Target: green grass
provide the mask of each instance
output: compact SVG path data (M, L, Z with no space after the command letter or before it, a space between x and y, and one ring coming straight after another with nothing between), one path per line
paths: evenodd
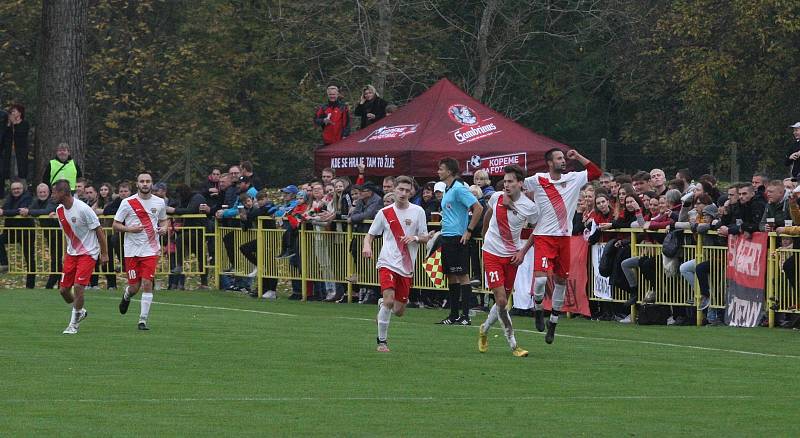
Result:
M117 314L118 293L89 292L86 307L91 313L76 337L61 334L69 319L69 309L55 291L0 291L0 307L4 313L0 341L0 436L143 436L168 435L237 436L241 435L346 436L664 436L771 436L792 435L796 428L800 381L800 334L796 331L715 327L644 327L580 320L563 320L555 343L547 346L528 318L516 318L518 342L532 352L530 358L512 358L498 329L493 332L488 354L476 352L477 328L434 326L444 311L410 309L405 317L392 319L389 354L375 353L375 306L263 301L217 292L156 292L155 301L180 305L153 304L149 333L136 330L138 303L133 303L127 316Z

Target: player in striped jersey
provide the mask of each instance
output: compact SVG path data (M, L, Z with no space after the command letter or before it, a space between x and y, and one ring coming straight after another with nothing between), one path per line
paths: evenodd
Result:
M94 211L88 205L72 196L70 184L67 180L60 180L54 183L52 190L53 201L59 204L55 213L59 221L59 225L66 237L66 253L63 260L63 266L60 284L60 292L63 298L67 303L72 305L72 311L69 326L62 332L66 334L77 334L80 324L89 314L84 307L84 289L88 285L97 260L99 255L101 263L106 263L108 259L106 236Z
M495 303L490 310L486 320L479 328L479 352L488 352L488 331L494 323L500 320L505 330L505 335L514 357L526 357L529 353L517 345L510 316L507 308L508 296L512 291L516 276L517 267L523 260L532 243L531 238L523 245L520 239L521 232L527 223L537 223L538 210L534 202L522 193L522 187L525 176L524 170L517 165L504 167L504 190L493 194L488 203L483 221L483 249L484 269L488 287L493 291Z

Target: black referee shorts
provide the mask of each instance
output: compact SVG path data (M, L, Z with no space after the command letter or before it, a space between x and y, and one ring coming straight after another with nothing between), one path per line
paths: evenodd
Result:
M444 273L450 275L463 275L469 273L469 253L468 246L460 242L462 236L442 236L442 264L444 269Z

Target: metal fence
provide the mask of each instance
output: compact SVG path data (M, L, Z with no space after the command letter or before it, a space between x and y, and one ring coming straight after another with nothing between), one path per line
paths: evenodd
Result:
M309 282L327 282L345 285L349 302L353 297L353 285L378 286L375 259L367 260L360 256L364 233L353 232L353 227L346 223L335 223L334 231L310 225L297 230L297 255L293 257L277 257L284 249L284 230L270 218L259 218L252 229L244 229L229 222L208 221L204 215L171 216L169 232L162 239L162 255L157 272L158 276L175 275L209 277L219 286L222 275L256 278L259 295L263 293L263 280L296 280L301 283L303 300L309 295L308 286ZM27 219L26 226L0 226L0 238L6 246L8 259L8 274L25 276L29 288L38 275L47 275L51 280L60 274L65 243L64 237L52 218ZM631 256L652 256L655 262L656 274L653 281L640 273L640 303L645 295L655 296L652 304L693 307L700 299L699 284L691 285L679 275L668 277L663 273L661 246L653 236L664 232L646 232L640 229L610 230L631 240ZM800 313L800 294L795 286L800 278L800 249L794 249L791 239L770 233L765 294L770 325L774 326L775 312ZM709 236L693 235L693 243L683 246L683 259L710 263L711 308L725 308L727 246L706 245ZM124 274L124 235L111 229L112 218L102 216L101 221L109 243L110 261L96 268L95 274L109 278ZM425 246L418 253L413 285L416 289L438 290L424 270ZM587 295L593 301L624 302L627 298L626 291L614 288L609 299L596 298L594 289L597 284L589 257ZM472 273L481 281L476 293L487 293L482 272L482 255L478 238L471 247ZM373 244L374 253L379 254L382 240L376 239ZM702 312L697 310L698 325L702 320ZM433 230L439 224L429 224Z

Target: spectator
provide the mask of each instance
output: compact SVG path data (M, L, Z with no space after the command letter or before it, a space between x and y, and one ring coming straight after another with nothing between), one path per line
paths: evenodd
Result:
M783 179L783 185L787 193L791 193L797 186L797 182L792 178L788 177Z
M790 166L790 176L795 179L799 178L800 172L800 121L794 124L789 126L793 131L793 139L788 143L787 148L788 150L785 165Z
M383 207L387 207L391 205L395 202L395 196L393 192L389 192L391 193L386 193L383 198Z
M755 190L757 196L766 201L766 185L769 181L769 176L764 173L755 173L751 179L751 183Z
M27 179L30 161L28 156L29 154L29 125L25 117L25 110L23 106L18 104L13 104L9 109L5 125L0 126L0 128L3 132L0 136L2 153L0 155L0 197L5 197L5 181L10 178L18 177L22 179ZM16 167L12 169L12 151L14 154L16 162Z
M717 179L713 175L705 174L700 176L698 180L700 183L705 182L709 185L705 188L706 192L710 197L713 203L716 205L721 197L721 193L717 186Z
M275 209L274 204L268 200L269 197L267 192L262 190L257 194L255 202L250 209L242 209L240 212L240 218L243 231L247 231L257 226L257 222L259 217L269 216L271 211ZM257 248L257 239L253 239L239 246L239 250L242 254L254 267L253 271L247 276L251 277L255 277L258 271ZM271 299L273 300L277 298L277 288L278 280L274 278L263 278L263 288L264 292L261 298ZM257 293L253 290L249 295L256 297Z
M427 221L431 222L431 213L440 211L441 202L435 198L434 193L434 186L435 186L433 182L428 182L422 190L421 206L426 212Z
M241 162L240 168L241 170L241 175L249 177L251 182L251 186L257 191L264 188L262 181L254 173L254 167L252 162L246 160Z
M0 216L5 216L4 230L0 237L0 271L8 271L7 244L20 244L26 264L26 268L29 273L26 277L26 288L31 289L35 287L35 275L30 273L35 272L35 224L32 218L18 218L12 217L20 215L20 209L29 208L32 203L32 198L26 189L25 181L19 178L15 178L10 185L10 192L5 199L3 206L0 210Z
M185 278L183 274L184 258L188 255L194 254L199 265L205 263L203 248L204 242L204 231L206 224L206 218L178 218L173 221L172 226L175 230L174 241L176 246L175 257L170 259L171 264L170 285L174 289L184 290L185 286ZM180 183L176 188L175 206L167 207L167 213L181 215L191 215L207 213L208 209L205 198L199 193L194 191L188 186ZM201 278L201 286L207 286L207 275L203 274Z
M84 188L84 196L86 204L93 209L97 208L98 198L98 193L94 186L88 183Z
M632 184L634 189L637 194L641 196L644 192L652 191L651 187L650 182L651 177L649 173L644 171L640 171L633 175L632 180Z
M434 196L437 201L441 203L442 200L447 187L446 183L442 182L444 181L440 181L434 184Z
M85 188L90 182L85 178L81 177L76 179L76 184L74 196L81 200L81 201L86 202Z
M233 183L239 180L240 176L242 176L241 172L241 168L237 165L232 165L229 167L228 174L231 178L231 182Z
M383 179L382 187L384 195L393 192L395 187L395 177L391 176L388 176Z
M668 182L667 185L668 190L672 190L673 189L678 190L681 194L682 195L686 192L688 187L687 186L686 182L682 179L673 179Z
M480 169L475 172L473 178L473 182L481 189L482 193L478 198L485 198L487 201L495 191L495 190L491 183L491 180L487 171Z
M681 192L676 189L671 189L662 197L663 201L663 207L661 213L652 218L646 225L646 229L655 230L664 229L673 226L678 220L680 215L680 211L682 207Z
M789 208L789 200L785 195L785 191L782 180L774 180L769 182L766 189L767 203L759 225L759 230L762 231L772 232L784 225L786 220L791 220Z
M701 298L699 310L706 310L710 304L710 287L709 282L711 263L712 260L706 260L698 264L695 259L690 259L681 264L679 270L682 276L689 284L693 290L696 276L700 287ZM718 218L718 208L712 203L712 199L706 194L697 198L696 207L698 210L697 220L692 226L692 233L706 234L715 220ZM724 244L724 242L720 242L714 241L712 237L708 236L704 242L708 246ZM720 270L723 269L724 261L714 260ZM690 303L694 302L692 299Z
M249 177L245 176L240 176L238 180L238 193L233 203L228 209L220 210L216 213L217 218L234 218L239 216L239 206L243 205L241 201L241 194L247 194L251 199L255 199L257 193L256 189L252 187Z
M220 192L219 183L222 172L219 168L213 168L207 178L205 191L203 194L207 201L209 201L210 205L215 205L216 203L211 201L211 200L220 196Z
M67 180L70 184L72 191L76 190L76 185L77 179L83 176L81 170L70 156L69 151L69 144L61 142L56 148L56 158L50 160L45 166L41 181L51 187L54 182L61 179Z
M388 116L397 111L398 108L397 105L393 104L388 104L386 107L386 116Z
M692 176L688 168L682 168L684 169L679 169L676 173L675 179L679 179L684 181L687 188L691 186L692 184Z
M101 184L98 192L97 205L94 209L97 215L102 215L105 208L108 205L114 200L114 193L113 186L109 182L105 182Z
M665 173L662 169L655 168L650 171L650 184L652 189L659 197L665 194L668 189L666 185L666 180Z
M333 278L333 273L331 267L331 263L330 248L323 232L329 230L331 217L330 213L334 211L333 200L325 195L323 182L316 181L311 184L311 197L308 209L305 215L305 220L312 224L314 232L312 238L314 253L316 259L316 263L322 274L323 278ZM316 298L331 301L337 299L336 287L335 283L329 281L327 282L315 282L314 285Z
M344 100L340 98L338 87L332 85L327 87L326 93L328 99L327 103L318 107L315 114L314 123L322 129L322 137L324 145L329 145L349 136L350 132L350 116L348 107Z
M739 189L739 214L735 219L735 224L724 225L719 229L720 235L726 236L729 234L736 235L744 232L746 237L751 233L759 231L760 222L766 207L765 202L762 198L755 196L755 189L752 184L743 184Z
M612 183L614 182L614 178L612 174L608 172L604 172L598 180L601 187L605 190L608 195L617 196L611 193Z
M269 211L276 219L276 226L285 230L282 239L282 252L275 258L290 258L296 254L293 244L291 232L291 225L288 220L284 220L295 208L298 204L297 196L300 192L297 187L293 185L289 185L281 190L283 197L283 203Z
M324 168L321 173L321 180L324 184L328 185L326 184L332 183L336 175L334 169L330 168Z
M360 117L360 130L371 124L376 122L386 116L387 101L383 100L372 85L366 85L362 91L359 105L355 109L354 114L356 117Z
M375 185L370 182L355 186L353 188L359 191L359 197L347 220L350 223L354 226L353 232L364 233L368 232L369 226L365 221L374 219L377 213L383 206L383 200ZM359 286L359 303L364 304L376 302L375 292L370 288ZM359 260L361 256L359 244L359 239L354 239L351 243L350 250L354 260Z
M49 266L51 274L49 275L45 288L51 289L57 286L61 275L57 273L62 271L62 262L64 250L62 232L60 231L57 219L51 218L42 218L42 216L48 216L54 213L57 205L50 200L50 188L46 183L41 183L37 186L36 197L28 208L20 208L18 213L22 216L38 217L39 226L43 229L43 233L48 246L48 252L50 261Z
M630 183L624 183L620 185L617 191L617 197L616 201L614 205L614 213L615 218L619 218L625 215L625 198L630 195L635 195L635 190Z

